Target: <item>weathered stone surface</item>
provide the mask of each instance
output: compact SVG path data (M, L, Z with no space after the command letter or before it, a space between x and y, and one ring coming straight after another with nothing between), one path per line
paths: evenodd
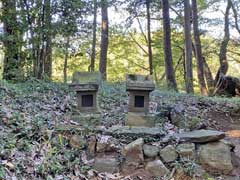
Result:
M155 176L159 177L163 177L168 175L169 174L169 170L166 167L162 162L161 160L153 160L155 161L148 162L146 165L145 169Z
M101 136L98 140L96 149L97 153L108 152L112 152L117 151L117 146L116 144L118 143L116 139L115 139L110 136Z
M72 79L72 83L77 84L92 83L99 83L99 82L101 78L101 76L99 72L77 72L77 71L73 73Z
M142 126L149 127L154 127L155 125L155 120L154 116L143 113L129 112L128 111L126 123L124 123L128 126L135 126L144 127Z
M195 144L191 143L182 143L184 144L179 144L177 147L177 151L180 156L181 159L184 160L193 160L195 157Z
M144 127L139 127L121 126L112 126L112 127L104 131L106 132L103 133L108 134L113 136L117 136L140 137L152 137L157 138L161 137L165 134L162 129L163 128L152 127L154 128Z
M161 157L164 161L165 162L167 163L175 161L177 159L178 155L175 149L172 145L169 145L167 146L161 150L160 151L160 155Z
M102 156L104 157L100 157L96 158L93 166L93 169L97 170L98 172L102 172L115 173L119 171L119 167L120 163L118 159L116 157L108 156Z
M157 156L159 152L159 148L156 146L144 144L143 147L143 151L145 156L152 158L152 157L156 157Z
M211 130L196 130L194 131L181 133L179 134L174 135L181 140L179 141L184 141L198 143L204 143L208 142L217 141L224 138L225 137L225 133L223 132Z
M86 139L84 137L77 135L73 135L70 140L70 146L74 148L79 148L80 149L84 148L87 144Z
M154 90L155 86L152 79L152 76L148 75L147 76L141 75L129 74L127 75L126 76L126 86L127 90L143 90L150 91Z
M232 161L231 160L231 156L230 147L222 142L212 142L214 143L210 143L203 145L201 145L199 149L199 160L201 164L207 171L218 174L229 174L233 169Z
M124 157L125 157L127 162L140 162L144 161L143 150L143 148L144 140L141 138L138 139L132 142L124 147L122 153Z

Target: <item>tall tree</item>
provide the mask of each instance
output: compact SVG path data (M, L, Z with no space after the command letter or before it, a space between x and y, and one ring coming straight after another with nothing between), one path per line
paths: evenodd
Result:
M169 1L167 0L162 0L162 6L163 24L164 42L163 44L164 48L164 53L165 71L167 83L169 89L173 89L177 91L177 84L175 79L175 75L173 65L172 57L171 42L171 29L170 24L169 5Z
M199 31L198 24L198 13L197 2L196 0L192 0L192 11L193 29L194 37L195 51L197 63L197 69L198 81L200 89L200 91L202 95L206 95L208 94L206 85L204 75L204 69L203 58L202 54L201 43Z
M101 42L100 49L101 47L100 53L100 57L99 70L102 76L103 80L106 80L107 78L107 61L108 43L108 1L106 0L101 0L101 8L102 18L101 35Z
M95 69L95 65L96 49L96 37L97 21L97 0L94 0L93 4L94 8L93 17L94 15L93 20L93 25L91 26L93 26L92 30L93 28L92 32L93 30L92 45L91 60L90 67L90 71L92 71L92 73Z
M151 76L153 73L153 63L152 48L151 30L151 22L150 7L151 0L146 0L146 4L147 20L147 29L148 45L148 52L149 66L149 70Z
M44 43L46 44L44 48L45 48L44 53L43 59L44 63L44 69L43 71L44 77L51 79L52 73L52 36L51 17L51 1L49 0L45 0L44 3L44 28L46 33L44 35Z
M68 82L67 81L67 69L68 63L69 51L68 51L70 44L70 37L68 36L65 41L65 47L64 52L65 50L64 54L65 52L64 59L64 66L63 70L64 78L64 83Z
M218 82L222 74L225 75L227 73L228 69L227 53L227 49L228 43L230 39L229 22L230 24L229 19L230 9L232 5L232 4L231 0L228 0L226 10L224 16L224 36L220 46L220 51L219 56L220 66L216 75L215 80L215 86L218 86Z
M4 47L4 61L3 74L3 78L7 80L15 80L19 79L20 75L22 71L21 71L20 46L21 42L20 41L18 25L17 20L16 5L16 1L14 0L8 0L6 1L2 1L2 14L1 19L3 23L4 37L3 41Z
M193 77L192 60L192 49L191 32L191 15L190 0L184 0L184 28L185 46L185 65L186 75L185 79L186 83L186 92L189 93L194 93L193 84Z

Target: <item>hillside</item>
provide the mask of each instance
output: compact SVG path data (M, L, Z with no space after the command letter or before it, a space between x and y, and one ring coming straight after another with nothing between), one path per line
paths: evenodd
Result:
M0 127L1 131L0 146L0 178L5 179L85 179L83 177L94 176L95 171L91 171L91 160L87 159L86 154L86 140L93 135L102 138L101 129L107 129L114 125L124 126L127 110L128 97L123 83L108 84L104 84L100 90L98 99L100 110L99 114L91 116L91 118L83 121L76 117L80 115L77 110L75 93L68 89L68 85L31 80L25 83L12 84L2 81L0 85ZM233 153L239 160L240 146L239 138L240 122L240 98L232 98L202 97L198 96L174 93L159 90L155 90L151 95L150 111L156 114L159 122L158 127L162 129L163 133L167 135L184 131L200 129L212 129L227 132L228 137L224 138L236 146ZM120 139L121 145L128 143L131 140L126 137ZM232 177L240 175L239 168L235 168ZM96 177L106 179L106 176L115 177L108 174L98 176L96 172ZM158 140L153 140L156 145ZM151 140L145 139L146 143Z

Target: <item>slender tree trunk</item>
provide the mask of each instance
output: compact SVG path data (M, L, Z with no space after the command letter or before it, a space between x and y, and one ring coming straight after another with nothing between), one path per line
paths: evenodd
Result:
M167 0L162 0L162 5L163 21L163 25L164 41L163 46L164 44L164 55L165 67L165 71L167 83L169 89L173 89L177 91L177 84L175 79L175 75L173 67L172 55L171 44L171 29L170 25L169 6L169 1Z
M70 43L70 37L67 37L65 45L65 50L64 63L64 67L63 71L64 77L64 83L68 82L67 81L67 72L68 62L69 52L68 51Z
M186 83L186 92L189 93L194 93L193 84L193 77L192 60L192 49L191 32L191 23L190 19L191 11L190 4L189 0L184 0L184 27L185 45L185 63L186 75L185 79Z
M148 50L149 66L149 70L151 76L153 73L153 63L152 50L152 46L151 31L151 23L150 8L150 0L146 0L146 4L147 18L147 26L148 42Z
M19 31L17 21L16 7L16 3L15 0L9 0L5 1L2 1L2 6L3 26L4 35L5 39L3 40L4 50L4 58L3 75L3 79L10 80L16 80L21 79L21 76L23 76L21 69L20 54L20 45L19 40L20 42Z
M90 70L92 73L95 69L95 64L96 48L96 36L97 20L97 0L94 0L94 11L93 26L93 31L92 46L92 50L91 59Z
M206 85L204 77L204 69L203 58L202 54L201 43L199 31L198 24L198 11L197 4L196 0L192 0L192 7L193 25L193 29L195 45L195 49L197 64L197 72L199 85L201 94L203 95L207 95L208 94Z
M105 80L107 79L107 60L108 42L108 4L107 0L101 0L101 4L102 20L102 27L101 38L101 42L100 49L101 47L100 56L99 70L102 76L102 79Z
M44 76L45 76L50 79L51 79L52 73L52 39L51 34L52 36L51 29L51 4L50 0L45 0L44 7L45 5L45 9L44 20L46 33L45 34L44 41L46 42L44 54Z
M220 52L219 56L220 66L216 75L215 80L215 86L217 86L219 79L221 75L225 75L227 72L228 68L227 53L227 49L228 43L230 39L229 24L229 17L230 9L232 5L232 4L231 0L228 0L227 7L226 6L225 16L224 35L223 41L221 43L220 48Z
M203 56L204 71L204 73L205 75L208 88L208 91L209 95L212 95L214 91L214 79L212 75L212 73L204 57Z

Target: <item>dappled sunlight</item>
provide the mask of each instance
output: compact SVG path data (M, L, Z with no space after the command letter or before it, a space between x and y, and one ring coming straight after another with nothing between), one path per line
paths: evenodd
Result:
M228 137L239 138L240 138L240 130L229 130L231 131L227 131L226 134Z

